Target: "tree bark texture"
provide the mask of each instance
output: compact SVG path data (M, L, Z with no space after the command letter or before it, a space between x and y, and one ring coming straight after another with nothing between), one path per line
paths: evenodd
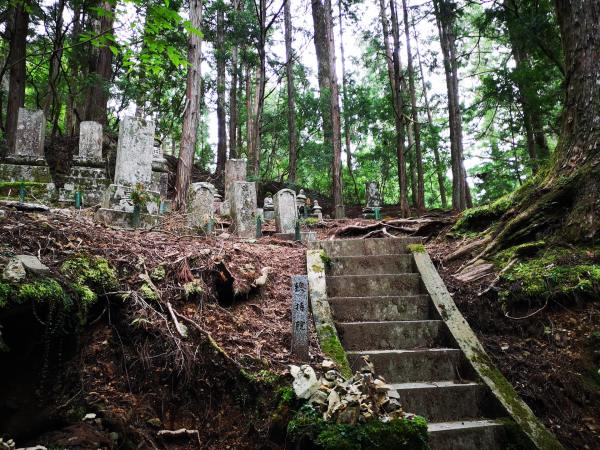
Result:
M287 81L288 133L288 151L289 159L288 182L293 184L296 182L297 162L298 157L297 152L296 106L295 103L294 68L294 60L293 43L290 0L285 0L284 11L285 44L286 50L286 71Z
M10 45L8 63L10 68L9 73L9 90L7 107L6 130L8 148L10 152L14 151L15 143L15 136L17 125L19 108L24 106L25 96L26 70L26 42L28 30L29 19L29 15L24 4L20 2L16 2L11 12L10 20L9 24L10 28Z
M339 206L343 206L341 170L341 138L339 96L337 77L335 69L335 48L334 44L331 0L311 0L314 29L314 40L318 64L318 73L321 111L323 122L324 145L332 152L332 193L336 214Z
M224 10L224 4L223 3L218 6L217 15L217 26L216 33L215 52L217 67L217 119L218 137L217 150L216 175L221 178L224 174L225 164L227 157L227 130L225 105L226 63L225 47Z
M455 210L461 211L469 207L470 194L466 179L466 172L464 165L462 134L462 124L458 86L458 64L456 50L456 38L454 33L455 21L455 13L452 8L455 7L446 0L434 0L434 5L442 52L448 95L448 107L451 153L451 160L453 180L452 199L452 205Z
M417 177L416 184L416 208L419 213L423 212L425 208L424 179L423 166L423 161L420 134L420 126L416 101L415 77L411 47L409 18L407 4L406 0L402 0L405 32L407 51L407 64L409 79L409 87L411 102L412 125L414 141L414 159L416 167L416 173Z
M178 161L175 188L175 209L183 209L186 205L186 199L191 177L192 168L196 145L196 139L199 120L201 97L201 39L196 33L190 33L188 39L188 69L186 85L186 106L184 114L182 131L180 152ZM202 23L202 0L190 0L190 19L193 27L200 30Z
M400 54L400 39L398 18L396 0L390 0L390 7L393 39L394 43L392 58L393 62L394 81L393 86L395 90L395 100L394 111L396 131L396 142L398 173L400 197L399 202L402 217L408 217L410 214L407 195L407 178L405 152L405 145L404 141L405 137L404 126L405 128L404 105L402 90L402 80Z

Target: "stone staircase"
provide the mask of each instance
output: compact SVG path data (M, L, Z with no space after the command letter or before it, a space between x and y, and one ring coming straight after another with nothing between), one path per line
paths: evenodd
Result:
M359 368L362 355L368 355L378 373L397 389L403 409L425 417L429 421L430 445L433 450L452 449L478 449L495 450L506 449L508 441L514 441L507 431L515 428L510 416L491 390L480 378L453 337L426 290L415 262L415 257L408 249L408 244L418 242L414 239L354 239L316 242L311 247L324 252L326 295L332 318L352 369ZM514 442L510 442L510 448L521 448Z

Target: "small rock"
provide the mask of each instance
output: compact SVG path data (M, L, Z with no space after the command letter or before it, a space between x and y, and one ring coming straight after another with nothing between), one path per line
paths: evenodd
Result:
M49 273L49 268L40 261L37 257L30 255L16 255L15 259L22 263L26 270L39 275L44 275Z
M3 272L2 276L4 280L10 282L14 283L18 282L22 280L26 277L26 273L24 265L16 258L11 258L8 263Z
M337 377L337 371L333 370L330 370L325 373L325 379L329 381L335 381Z
M321 363L322 370L330 370L335 368L336 367L335 363L332 360L326 359Z
M83 417L82 421L92 420L96 419L97 415L94 413L88 413Z
M158 418L151 418L146 421L148 424L154 427L158 428L162 427L162 421Z
M120 440L119 439L119 434L116 432L111 432L109 435L111 439L111 440L116 441Z
M6 216L6 211L4 210L0 210L0 220L5 218Z
M290 369L290 373L294 379L293 386L294 391L297 397L303 399L308 399L313 393L319 389L320 384L313 369L308 365L303 365L299 367L291 364Z

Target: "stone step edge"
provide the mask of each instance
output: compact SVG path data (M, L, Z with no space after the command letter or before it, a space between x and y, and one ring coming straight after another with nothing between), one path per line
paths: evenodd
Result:
M423 353L436 354L453 353L457 353L462 354L461 350L457 348L441 347L434 347L436 348L414 349L383 350L371 350L349 351L345 352L349 355L355 356L359 356L385 354L398 354Z
M443 320L429 319L425 319L423 320L401 320L379 321L381 320L375 321L360 321L340 322L336 321L335 323L338 325L349 325L366 324L373 325L377 324L388 325L399 325L403 324L424 323L443 323Z
M346 259L361 259L370 258L374 259L387 257L392 256L392 257L401 256L412 257L412 253L391 253L372 255L355 255L337 256L333 256L330 258L331 260Z
M408 300L418 298L429 299L429 294L412 294L410 295L392 295L370 296L366 296L346 297L348 296L340 297L329 297L328 300L330 302L341 302L346 300L350 300L359 299L366 301L371 301L404 299Z
M470 429L476 430L474 429L493 427L501 427L506 426L510 419L508 418L492 419L464 420L462 421L436 422L428 422L428 433L438 433Z
M485 387L484 383L480 383L475 381L464 382L462 383L458 381L454 380L445 380L441 381L428 381L418 382L396 383L388 383L389 386L398 391L418 389L436 389L468 387Z

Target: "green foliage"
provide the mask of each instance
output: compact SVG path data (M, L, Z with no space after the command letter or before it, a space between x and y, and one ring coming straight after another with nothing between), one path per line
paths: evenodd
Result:
M86 304L94 303L97 299L97 294L103 294L117 290L119 285L116 270L110 266L107 260L103 258L89 255L79 254L63 262L60 269L61 273L73 282L72 288L77 293L79 298Z
M551 299L596 298L600 295L600 251L581 248L566 248L548 247L532 257L515 264L503 273L501 278L507 287L499 293L501 299L512 302L524 300L538 302ZM503 256L505 260L508 253L520 254L524 248L530 252L531 248L521 246L505 251ZM540 248L540 243L533 243L534 247Z
M146 206L148 202L152 201L152 196L145 188L142 183L136 183L130 195L131 200L134 206L139 206L142 210Z
M465 210L457 221L452 230L457 233L480 232L485 230L489 227L505 213L513 204L513 195L507 195L489 204Z
M11 285L9 284L4 282L0 282L0 309L6 307L11 299L13 295L13 289Z
M408 243L407 248L410 253L426 253L426 250L424 245L422 244L409 244Z
M45 278L45 279L31 283L22 284L18 289L16 299L16 303L22 303L30 301L37 303L45 303L58 302L64 305L67 310L72 304L71 299L66 294L61 285L54 279Z
M143 283L138 290L138 292L144 300L149 301L151 301L155 302L159 300L159 296L158 295L155 291L149 284L145 283Z
M307 439L325 450L353 450L376 449L408 449L415 450L428 448L427 423L423 418L416 416L410 419L395 419L385 423L375 420L354 425L328 423L309 405L304 405L288 424L288 435L293 441L300 442Z
M159 282L164 280L166 276L166 271L164 266L162 265L158 265L150 274L151 279L155 282Z
M344 349L333 327L328 324L322 324L317 326L317 333L319 337L319 342L323 353L335 362L340 371L343 376L349 378L352 374Z

